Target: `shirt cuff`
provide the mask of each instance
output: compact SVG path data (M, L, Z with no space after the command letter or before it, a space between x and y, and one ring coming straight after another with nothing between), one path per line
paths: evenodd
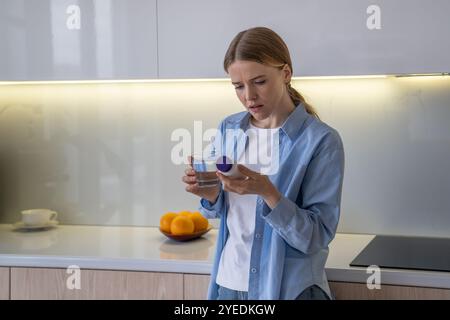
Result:
M201 205L199 209L203 214L205 217L210 218L215 218L220 216L223 205L224 199L224 192L222 188L221 188L218 196L215 203L214 204L212 203L208 200L204 198L203 197L200 201L200 205Z
M277 204L273 209L262 214L267 223L273 228L284 233L288 232L291 227L292 220L297 208L296 204L289 199L282 195Z

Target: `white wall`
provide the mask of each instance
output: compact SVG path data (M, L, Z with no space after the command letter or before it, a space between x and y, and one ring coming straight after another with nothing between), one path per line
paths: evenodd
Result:
M0 222L12 223L18 220L20 209L47 207L59 211L61 223L74 224L128 225L158 225L160 215L170 210L196 210L198 202L197 198L185 192L181 179L185 166L172 164L170 151L175 144L169 137L176 128L185 128L192 132L194 120L202 120L204 129L214 128L225 115L242 110L231 84L225 82L184 82L125 84L68 84L0 85ZM346 172L344 184L342 214L339 231L357 233L404 234L448 236L450 229L450 93L450 77L418 77L414 78L297 80L293 83L316 107L322 118L341 133L346 151Z

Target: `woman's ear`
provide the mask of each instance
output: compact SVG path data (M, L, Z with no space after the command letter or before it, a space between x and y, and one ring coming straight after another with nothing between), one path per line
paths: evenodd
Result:
M284 65L282 69L284 80L285 83L290 83L292 75L292 72L288 64L284 64Z

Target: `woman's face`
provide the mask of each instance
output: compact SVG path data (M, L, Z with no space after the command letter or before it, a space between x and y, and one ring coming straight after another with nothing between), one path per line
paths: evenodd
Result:
M264 65L253 61L246 61L238 60L229 65L228 72L239 99L244 106L258 122L275 114L276 110L285 103L290 100L287 90L286 84L290 82L291 74L289 67L285 65L282 70L269 66Z

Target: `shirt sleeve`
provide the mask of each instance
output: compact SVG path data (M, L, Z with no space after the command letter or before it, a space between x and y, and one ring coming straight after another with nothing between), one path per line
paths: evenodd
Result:
M340 214L340 207L344 170L344 150L340 148L329 150L323 150L310 161L303 181L300 189L300 193L295 202L286 197L282 196L280 200L275 207L264 216L266 222L270 224L290 246L306 254L310 254L327 247L334 238Z
M220 218L224 209L225 197L225 191L221 188L217 199L215 203L211 203L209 200L202 198L200 201L200 205L199 211L208 219Z
M222 215L222 211L225 210L225 192L221 185L220 191L215 203L211 203L208 199L202 198L201 197L199 210L202 214L204 216L209 219L220 218ZM222 121L218 127L217 133L213 142L210 147L214 149L215 154L218 156L222 154L223 150L223 141L224 137L225 127L224 121Z

